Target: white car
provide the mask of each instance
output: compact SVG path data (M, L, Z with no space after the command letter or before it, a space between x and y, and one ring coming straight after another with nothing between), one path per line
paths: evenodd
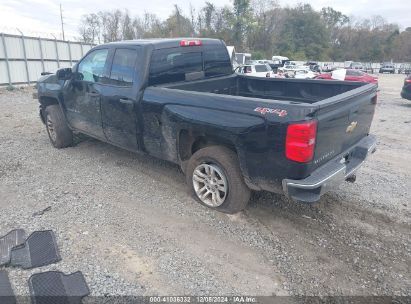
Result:
M283 72L291 72L304 71L308 71L309 69L309 67L308 66L298 65L294 62L288 62L283 65L285 66L278 68Z
M310 70L299 70L301 71L296 71L295 74L294 78L297 79L312 79L318 75L318 73L316 73Z
M268 64L248 64L250 65L245 65L238 67L235 71L240 74L246 74L247 76L264 77L272 77L274 74L271 68Z
M281 63L281 64L286 61L289 61L289 58L288 57L280 56L272 56L272 61L277 63Z

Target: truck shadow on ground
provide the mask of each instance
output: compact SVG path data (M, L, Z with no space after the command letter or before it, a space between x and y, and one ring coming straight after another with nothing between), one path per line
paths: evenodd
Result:
M146 154L130 152L86 136L77 136L75 146L90 150L91 146L108 155L103 161L115 167L126 167L136 172L142 172L158 182L167 184L183 192L188 196L188 188L185 182L185 177L178 165L162 160ZM253 192L248 206L245 212L251 215L250 210L263 210L268 217L273 216L286 215L306 219L318 217L323 217L340 209L347 211L347 209L353 210L353 212L371 214L373 211L366 208L362 208L363 204L358 198L349 200L334 193L327 194L323 196L320 202L312 204L299 203L291 201L284 195L262 191L260 192ZM389 217L385 217L384 222L390 222Z
M310 204L293 202L283 195L263 191L259 192L253 192L249 204L243 213L246 218L252 218L265 221L283 220L296 227L307 229L307 221L310 222L310 227L316 230L322 230L326 226L333 227L340 226L347 230L354 229L354 232L358 229L362 230L368 224L378 230L382 227L389 225L397 226L399 230L409 229L408 225L402 225L393 215L372 207L363 197L342 195L337 191L325 194L318 203ZM184 175L178 165L144 154L130 152L82 135L76 147L89 150L93 147L107 156L102 161L114 168L127 168L130 175L134 172L141 172L158 184L166 184L174 189L178 199L191 208L206 208L195 203L189 192Z
M179 166L173 163L142 153L133 153L89 137L84 135L76 136L74 148L79 147L89 150L92 146L107 155L104 162L115 167L126 167L137 171L142 171L160 183L165 183L182 190L188 194L188 188L185 182L185 178ZM345 210L349 206L361 210L362 206L361 201L351 199L347 202L346 198L341 197L335 193L325 194L319 202L311 204L293 202L284 195L262 191L254 191L252 195L247 209L263 209L270 215L278 213L278 210L285 211L290 214L299 215L313 216L333 211L336 206L342 206ZM370 210L363 211L369 213Z

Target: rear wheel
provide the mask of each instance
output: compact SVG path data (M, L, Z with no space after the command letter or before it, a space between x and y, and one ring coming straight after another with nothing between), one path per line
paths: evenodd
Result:
M236 154L228 148L220 146L210 146L199 150L193 154L188 163L186 173L186 179L194 197L202 204L210 208L223 212L232 214L241 211L246 207L250 197L250 191L244 182Z
M63 114L58 104L48 105L45 111L45 120L47 132L49 137L50 141L55 148L63 148L72 145L73 141L73 134L69 127Z

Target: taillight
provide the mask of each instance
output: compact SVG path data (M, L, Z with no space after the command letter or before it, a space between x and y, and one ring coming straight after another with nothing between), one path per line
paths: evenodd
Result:
M182 40L180 41L180 45L181 47L194 46L200 46L202 45L202 41L200 40Z
M305 163L313 160L316 137L317 129L317 121L312 120L307 122L300 123L290 124L287 129L286 142L285 153L287 158L296 162Z
M411 83L411 79L405 79L405 83Z

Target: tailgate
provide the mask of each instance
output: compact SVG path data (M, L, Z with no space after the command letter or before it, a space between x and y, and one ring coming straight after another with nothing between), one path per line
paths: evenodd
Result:
M319 167L328 160L344 152L348 151L356 143L369 134L369 132L374 114L377 98L377 86L373 84L367 84L358 88L322 101L318 103L320 107L316 114L316 119L318 120L316 144L312 170Z

